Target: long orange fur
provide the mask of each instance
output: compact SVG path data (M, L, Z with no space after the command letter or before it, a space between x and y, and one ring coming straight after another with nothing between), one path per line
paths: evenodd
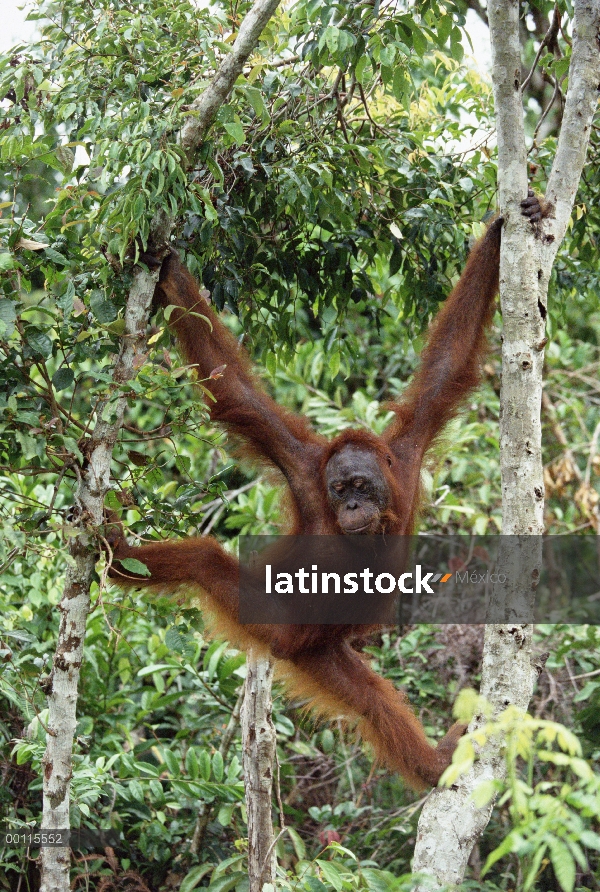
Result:
M163 263L156 297L161 304L176 306L169 320L187 362L196 366L198 375L215 399L207 401L212 419L244 442L247 453L282 472L291 493L290 533L320 535L341 533L327 499L324 472L330 457L350 443L375 455L392 497L382 525L382 533L412 534L419 502L420 471L424 453L466 397L478 384L480 359L485 348L485 330L491 318L498 282L502 219L495 220L473 250L458 282L433 323L419 368L401 403L391 405L396 417L381 437L363 430L345 431L330 442L313 432L306 421L279 407L254 378L248 358L200 294L196 282L174 252ZM366 659L350 646L351 638L365 633L365 626L241 626L237 619L239 572L237 562L211 537L129 547L123 538L116 545L112 578L119 584L200 596L214 617L214 628L242 648L252 645L276 655L290 691L306 699L325 717L340 716L357 723L364 738L371 743L378 758L416 787L436 784L449 762L463 726L455 725L435 748L431 745L403 693L373 671ZM150 578L135 577L118 567L119 559L134 556L150 570ZM220 369L220 376L210 379L213 370Z

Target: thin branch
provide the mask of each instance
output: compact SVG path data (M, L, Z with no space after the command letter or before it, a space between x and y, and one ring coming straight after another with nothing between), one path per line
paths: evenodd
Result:
M586 156L592 121L598 102L598 84L600 80L600 56L598 38L600 27L600 3L596 0L575 0L573 48L569 73L569 85L556 153L546 192L546 198L554 208L554 217L544 221L544 231L549 237L545 244L549 258L553 257L566 231Z
M555 5L552 20L549 28L541 43L529 73L522 85L521 90L524 93L531 80L543 52L546 47L551 48L556 45L556 41L561 21L561 17L558 5Z
M554 89L553 94L544 111L537 123L533 137L533 143L535 146L539 132L543 123L547 117L556 100L557 96L560 96L562 105L563 97L558 78L554 82Z
M207 133L215 119L218 111L229 95L248 58L255 48L261 33L279 5L280 0L257 0L243 21L230 53L223 60L211 82L190 107L190 116L183 127L181 140L183 148L190 156L203 142Z

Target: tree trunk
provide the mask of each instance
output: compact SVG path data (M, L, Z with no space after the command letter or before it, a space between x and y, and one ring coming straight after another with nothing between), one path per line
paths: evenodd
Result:
M541 566L541 535L543 531L544 496L540 415L548 283L556 252L566 230L584 162L593 114L596 107L600 68L597 37L600 27L600 0L576 0L574 36L567 98L560 137L546 195L553 207L552 215L533 226L521 216L519 204L527 195L526 145L524 136L519 35L519 4L514 0L491 0L488 6L493 60L493 79L497 123L500 208L505 220L502 238L500 288L504 329L501 404L501 457L504 536L499 556L499 566L510 566L508 587L494 591L490 620L485 635L481 693L491 705L493 718L511 704L525 711L531 698L537 670L532 661L532 626L521 621L533 600ZM483 780L504 778L506 768L501 742L489 738L472 768L454 783L452 789L435 791L426 803L420 818L413 870L433 876L436 888L462 882L472 848L489 821L494 802L482 808L476 807L471 794ZM485 725L485 717L476 715L468 728L472 732ZM521 622L509 622L512 615Z
M272 720L272 698L271 694L273 667L268 658L258 657L250 650L247 656L247 675L242 713L243 760L248 821L248 861L250 892L261 892L265 883L274 883L276 867L275 846L272 818L272 793L276 745L276 735Z
M70 829L70 783L72 772L72 751L75 732L78 688L87 616L90 604L90 586L97 557L96 544L86 529L91 525L102 525L104 500L110 484L110 466L112 451L122 423L128 399L124 394L116 398L108 397L98 406L95 423L88 445L88 462L81 476L75 500L80 532L71 542L69 550L71 560L59 609L61 616L57 645L54 656L48 704L49 712L46 748L43 760L43 829ZM139 357L145 349L148 315L158 274L137 270L127 301L125 313L125 331L112 376L116 386L131 380L137 372ZM68 846L41 847L41 892L65 892L69 890L70 851Z

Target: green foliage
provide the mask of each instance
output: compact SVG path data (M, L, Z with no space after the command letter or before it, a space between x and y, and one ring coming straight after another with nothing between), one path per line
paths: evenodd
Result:
M454 227L455 206L479 217L488 205L495 181L479 150L463 162L439 154L440 140L463 138L476 125L457 122L461 109L467 108L479 125L489 126L489 86L471 76L468 90L459 72L461 15L449 4L443 16L424 5L420 17L390 8L382 15L367 4L351 7L341 26L336 4L298 3L272 20L246 77L240 78L227 105L223 106L190 176L177 139L189 103L205 85L228 46L225 13L216 5L200 10L187 2L171 8L156 1L135 17L126 3L100 3L92 15L85 5L40 4L41 42L0 60L5 92L15 96L0 137L0 150L8 172L4 183L10 213L1 222L6 236L9 270L53 284L68 306L77 296L88 305L88 289L96 288L92 311L98 322L116 325L122 283L115 281L116 257L122 262L147 242L152 215L162 210L176 218L180 239L217 306L234 308L262 341L263 358L276 356L265 348L273 340L287 347L319 326L325 331L331 370L354 352L339 328L347 312L368 301L374 321L382 315L370 295L392 298L408 319L422 320L443 297L464 256L464 234ZM29 219L25 199L42 163L58 187L41 221ZM415 53L422 58L423 71L408 70Z
M461 742L456 762L448 772L447 782L452 783L452 775L476 756L473 744L481 745L486 738L497 735L506 740L507 782L485 781L474 792L475 804L482 806L500 791L499 807L506 806L510 815L512 828L503 841L488 857L483 869L484 876L502 858L513 852L523 864L523 880L519 887L524 892L536 888L544 870L551 866L560 888L566 892L574 890L577 872L590 873L589 856L595 861L600 850L600 835L597 830L600 813L600 779L581 756L581 747L576 737L564 727L551 722L524 716L516 709L509 709L496 720ZM533 785L534 763L536 758L549 767L546 776ZM526 768L524 775L516 770L517 759L525 760Z
M213 807L223 827L241 820L242 785L240 755L236 748L224 757L214 748L219 741L219 728L227 721L243 678L244 657L231 651L221 642L206 643L198 630L200 621L191 610L166 629L158 626L156 611L142 611L130 600L113 605L96 594L87 632L85 662L82 670L72 788L72 826L122 833L127 827L126 857L134 863L142 859L168 864L173 847L185 848L191 835L199 801ZM7 714L7 733L20 714L29 717L28 734L11 749L16 764L34 769L29 806L22 808L6 799L7 815L18 822L37 816L41 783L39 775L47 718L39 685L40 668L48 663L36 655L46 651L48 636L55 633L51 611L37 610L31 636L20 630L28 615L15 611L13 598L2 604L8 623L0 696L13 707ZM160 614L172 613L170 604L157 605Z

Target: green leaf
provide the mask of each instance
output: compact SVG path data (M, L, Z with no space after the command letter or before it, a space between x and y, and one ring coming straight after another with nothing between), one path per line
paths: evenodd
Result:
M139 781L134 779L130 781L129 786L129 791L133 798L140 802L144 802L144 793L142 785Z
M325 861L321 859L316 859L316 863L319 867L324 877L334 888L336 892L340 892L343 888L343 878L341 874L334 865L330 862Z
M221 826L226 827L230 825L234 809L236 806L235 802L230 804L222 805L218 812L217 819Z
M309 875L305 877L304 883L304 887L310 892L330 892L327 886L326 886L316 877Z
M564 892L572 892L575 883L576 873L576 869L574 857L566 844L556 837L550 837L548 840L548 846L552 865L557 879Z
M202 778L206 781L209 781L211 776L211 762L209 754L206 750L202 750L199 755L198 760L199 767Z
M72 313L75 295L75 288L72 280L70 278L67 283L65 292L57 298L57 306L64 311L65 316L69 317Z
M13 333L15 329L15 323L17 315L17 304L8 299L0 299L0 336L3 339L8 339Z
M547 851L547 845L539 845L534 855L523 885L523 892L527 892L535 887L535 885L538 875L539 868Z
M209 191L205 188L199 188L197 191L202 199L204 207L204 211L206 219L212 222L219 222L218 214L212 203L211 197Z
M335 351L331 356L329 360L329 372L332 379L336 377L340 369L341 359L339 351Z
M146 215L146 204L145 197L144 193L139 193L136 197L134 201L133 208L133 220L139 220Z
M152 574L143 562L133 558L125 558L119 561L124 569L134 574L148 577Z
M231 875L220 877L209 884L206 892L229 892L236 887L241 888L239 889L247 888L247 875L245 872L237 871Z
M212 765L213 773L216 781L219 783L223 780L224 770L223 755L218 751L213 754Z
M59 266L64 267L68 266L70 261L66 258L56 250L50 246L44 247L44 254L50 261Z
M427 38L417 25L413 24L412 36L413 40L413 46L416 52L420 57L426 54L428 43Z
M223 681L230 677L235 671L237 669L245 663L246 658L244 653L238 653L231 656L221 662L217 668L217 671L220 681Z
M33 757L33 753L30 747L26 746L21 746L17 751L16 757L16 761L17 765L21 765L25 764Z
M162 785L160 781L156 779L151 779L148 784L150 792L153 798L157 802L164 802L165 798L163 789Z
M437 32L439 43L443 46L447 41L450 36L453 24L452 16L446 13L445 15L440 15L437 20Z
M60 116L62 120L65 120L72 116L76 112L77 108L75 103L71 102L66 105L60 109Z
M117 317L117 311L115 306L112 301L105 297L104 293L98 290L94 290L90 297L90 307L96 319L101 323L111 323Z
M265 366L268 372L273 376L275 376L277 369L277 359L275 353L269 351L265 358Z
M83 456L77 442L73 437L65 436L55 435L54 439L57 439L64 444L64 445L69 452L76 457L78 461L83 462Z
M180 768L180 763L178 758L170 749L163 749L162 752L165 763L170 773L174 777L179 777L181 773Z
M352 32L344 30L340 30L338 37L338 53L344 53L349 47L353 46L355 42L355 38Z
M182 653L185 646L185 639L176 626L171 626L167 631L165 635L165 644L169 651L176 653ZM133 463L139 466L143 466L147 460L145 456L141 455L139 457L139 461L137 460L137 456L132 456L132 452L128 454Z
M152 674L158 671L162 671L166 669L172 669L174 665L167 663L155 663L143 667L137 672L138 677L142 678Z
M369 57L366 55L362 55L357 62L355 69L355 74L357 82L364 86L365 81L372 72L372 70Z
M224 125L225 129L238 145L243 145L245 141L245 135L243 126L237 122L232 122Z
M335 53L338 48L340 32L338 28L334 26L328 26L324 33L324 40L327 47L331 53Z
M238 759L237 755L234 755L230 762L228 766L227 773L227 783L231 784L235 782L241 770L241 765Z
M45 333L35 329L28 329L26 333L26 340L27 344L34 353L47 359L52 353L53 342Z
M288 835L291 841L298 859L303 860L306 856L306 847L299 833L292 826L287 828Z
M515 837L513 833L509 833L497 848L492 851L489 855L482 870L482 876L485 875L492 866L505 855L510 854L513 850L513 845Z
M491 802L498 792L498 782L492 779L489 779L478 783L472 795L472 800L477 808L483 808Z
M119 337L125 333L126 328L126 324L125 319L119 318L114 321L106 326L106 330L111 333Z
M590 830L584 830L580 833L579 840L584 846L600 851L600 835Z
M328 754L332 752L334 748L335 742L334 736L332 731L328 728L321 732L321 747L324 753Z
M393 247L390 259L390 264L389 271L391 276L395 275L401 269L403 258L402 242L394 236L393 241Z
M392 84L392 90L394 97L398 102L403 103L406 91L410 84L406 77L404 70L401 66L397 66L394 72Z
M64 390L72 384L74 379L74 374L72 370L66 367L62 367L55 372L52 378L53 385L57 391Z
M219 662L228 645L227 641L219 641L214 643L205 656L205 661L206 671L209 679L213 679L216 673Z
M209 864L204 864L192 868L186 875L182 881L179 887L180 892L191 892L201 881L207 874L213 871L215 865Z
M73 151L68 146L62 145L56 146L55 154L58 161L61 166L62 170L65 174L70 174L73 168L75 155Z
M62 174L66 173L64 165L54 152L44 153L38 160L52 169L57 171Z
M34 437L22 431L15 431L15 437L20 446L23 457L28 460L38 456L38 442Z
M393 69L395 61L396 55L396 48L393 44L389 44L382 48L380 54L380 59L381 65L387 67L385 68Z
M261 121L264 124L268 123L270 119L269 113L265 104L261 90L255 87L248 87L246 92L255 114Z
M454 26L451 36L451 53L453 58L461 63L464 56L464 49L462 43L462 35L460 29Z
M194 748L190 747L186 753L185 762L186 771L193 780L198 778L200 773L198 759Z

